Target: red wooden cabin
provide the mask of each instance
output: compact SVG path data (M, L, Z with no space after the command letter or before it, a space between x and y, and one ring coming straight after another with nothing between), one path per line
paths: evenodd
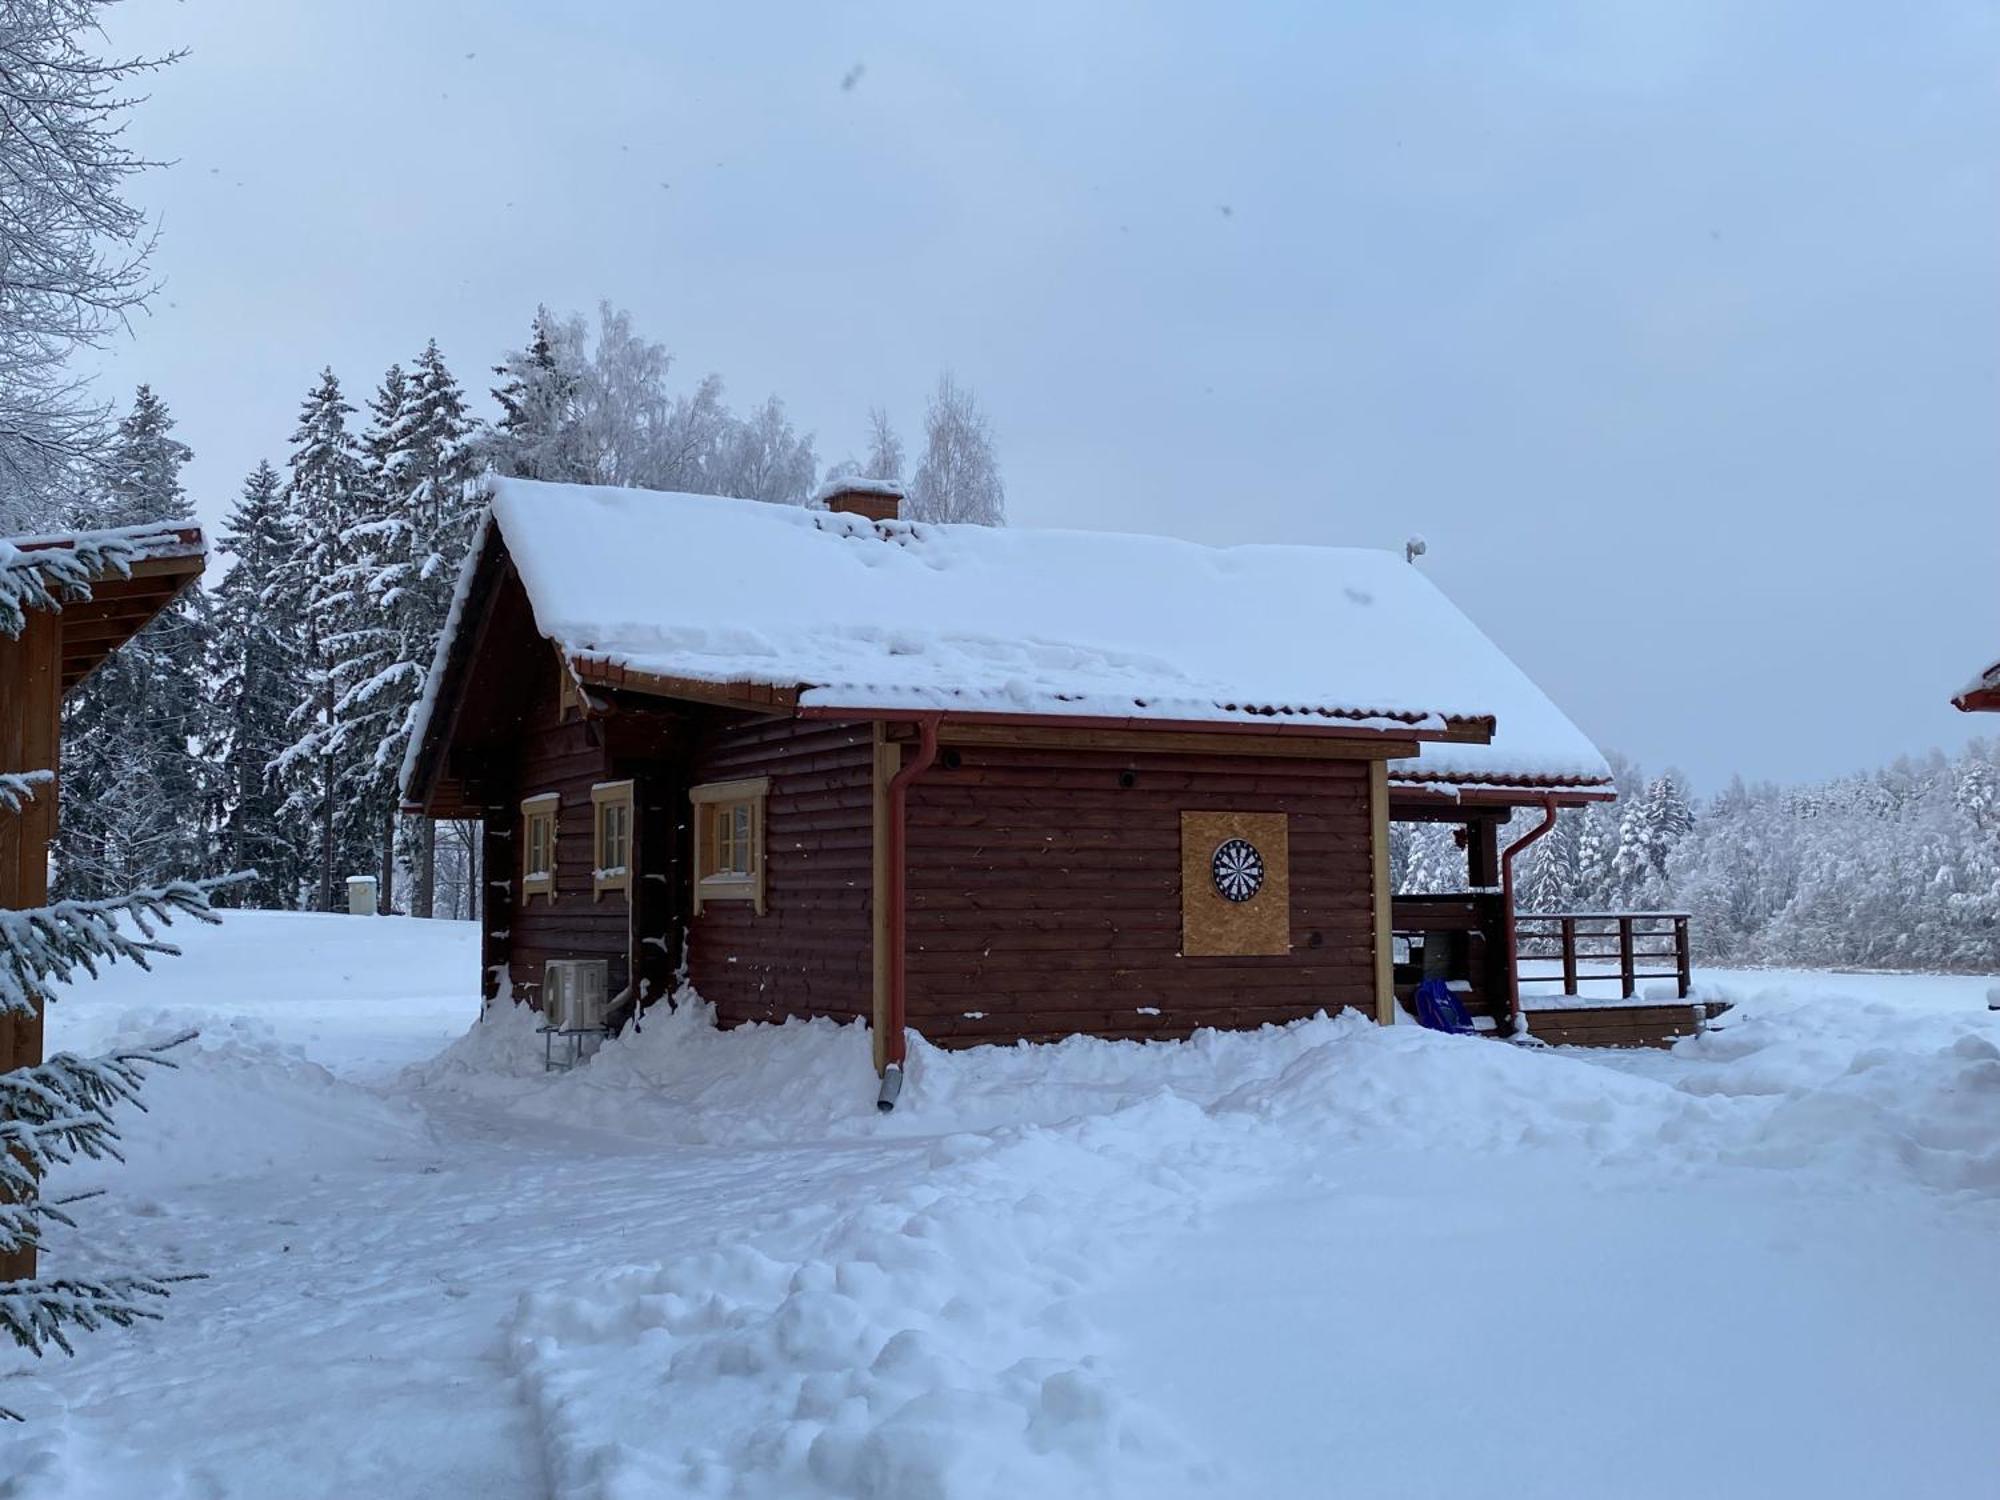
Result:
M614 1013L669 996L682 973L725 1024L819 1015L871 1023L879 1067L901 1061L907 1028L942 1046L1065 1037L1169 1038L1353 1007L1386 1022L1397 1015L1399 926L1427 921L1465 934L1456 959L1475 1009L1506 1013L1513 972L1496 832L1510 810L1610 796L1611 776L1598 750L1415 568L1390 553L1306 547L1211 548L1150 536L904 524L884 487L860 484L811 509L711 497L500 481L441 646L404 778L411 811L485 821L485 993L538 1005L591 964ZM1390 899L1386 850L1392 816L1464 823L1476 894L1441 915Z

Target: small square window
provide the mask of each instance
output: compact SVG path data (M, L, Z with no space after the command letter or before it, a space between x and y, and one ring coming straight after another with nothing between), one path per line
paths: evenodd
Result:
M634 782L627 781L599 784L591 789L594 808L594 854L593 889L598 896L609 890L629 891L631 880Z
M540 893L552 900L555 892L556 835L560 799L558 794L550 793L527 799L522 803L522 892L523 900Z
M695 909L698 914L706 900L752 901L760 914L765 910L765 888L763 864L764 808L769 786L768 777L733 782L704 784L689 792L695 809Z

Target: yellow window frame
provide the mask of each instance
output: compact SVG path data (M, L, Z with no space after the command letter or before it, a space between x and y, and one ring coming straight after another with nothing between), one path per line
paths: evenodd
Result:
M596 898L609 891L630 892L634 828L634 781L628 780L595 784L592 789L593 815L593 891Z
M765 848L765 810L770 784L768 776L696 785L689 794L695 815L693 905L697 915L708 901L749 901L760 916L766 911Z
M560 793L546 793L524 799L521 804L521 877L523 902L537 893L554 900Z

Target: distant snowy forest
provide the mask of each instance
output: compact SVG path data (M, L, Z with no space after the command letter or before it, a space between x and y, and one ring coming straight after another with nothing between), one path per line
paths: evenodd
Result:
M595 324L538 310L527 343L495 366L497 421L478 421L436 343L386 373L360 414L331 368L307 392L283 469L264 461L247 478L218 542L228 567L216 587L186 596L67 699L57 891L85 899L196 873L256 869L258 879L220 899L249 906L344 909L348 876L375 875L381 909L470 917L478 883L474 829L399 816L396 778L458 571L481 514L483 474L723 494L805 505L822 479L850 473L907 482L906 515L923 520L1004 524L1004 490L990 427L972 393L946 373L933 390L913 470L887 411L866 413L866 450L821 470L812 435L797 433L775 395L745 413L731 409L716 374L676 391L669 351L635 333L626 314L604 306ZM191 456L161 395L143 385L100 453L69 470L83 481L11 522L15 529L94 529L183 520L193 511L180 476Z
M1649 778L1614 754L1620 792L1619 801L1562 813L1555 829L1521 856L1519 899L1523 911L1685 910L1698 957L1714 962L1831 967L1990 970L2000 965L2000 742L1975 739L1954 759L1937 752L1867 773L1804 786L1746 785L1739 779L1715 797L1696 801L1673 771ZM1395 826L1391 874L1400 892L1464 889L1467 860L1445 824ZM1539 819L1524 813L1502 836L1515 838Z

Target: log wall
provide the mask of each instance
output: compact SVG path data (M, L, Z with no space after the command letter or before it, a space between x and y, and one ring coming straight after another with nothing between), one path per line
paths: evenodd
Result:
M966 746L947 753L909 793L908 1007L911 1026L939 1045L1054 1039L1076 1032L1123 1038L1183 1037L1200 1027L1248 1027L1353 1006L1374 1014L1376 957L1368 762ZM1291 909L1289 954L1257 957L1185 957L1181 951L1181 813L1215 810L1284 813L1288 819Z
M774 720L709 730L700 737L689 765L689 785L764 776L772 779L765 811L765 912L760 916L749 902L705 900L701 914L690 919L689 977L724 1025L815 1015L867 1020L873 1007L872 844L874 733L871 725Z
M486 878L498 897L488 908L487 928L507 936L493 938L490 960L505 963L517 997L539 1005L543 965L550 958L603 959L609 963L608 994L615 996L630 978L630 907L624 892L593 893L594 835L593 784L621 779L596 727L574 717L562 720L556 698L553 670L538 675L510 772L511 792L502 805L505 833L490 840ZM559 794L554 897L521 895L522 825L520 801L550 792ZM504 891L492 883L507 881Z

